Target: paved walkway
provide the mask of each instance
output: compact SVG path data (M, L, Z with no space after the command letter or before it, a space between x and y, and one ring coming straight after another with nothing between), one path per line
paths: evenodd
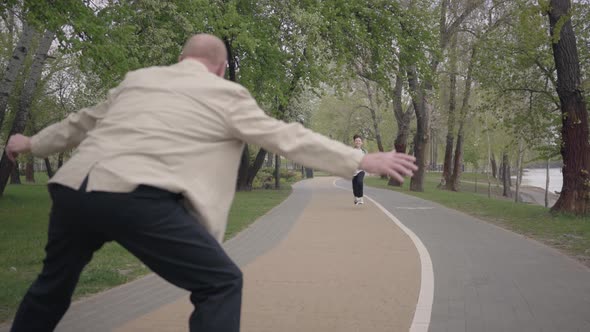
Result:
M505 230L467 215L431 202L387 190L369 188L366 192L400 220L417 235L427 248L433 263L434 279L434 299L430 327L431 332L445 331L452 332L470 331L479 332L506 332L539 331L548 332L569 331L590 332L590 269L557 251L523 236ZM337 184L346 188L349 182L340 180Z
M376 201L353 207L348 181L319 178L298 183L287 200L240 234L225 244L228 253L243 268L245 279L242 331L409 331L540 331L590 331L590 270L560 253L536 242L436 204L391 191L367 188L366 193ZM56 331L187 331L187 319L191 309L186 292L169 285L153 275L75 303Z
M418 254L411 240L371 203L356 207L351 204L351 194L333 187L333 179L322 179L304 182L294 188L296 192L304 192L309 200L298 216L288 235L271 250L266 252L242 267L245 278L243 308L242 331L263 332L315 331L319 332L362 331L408 331L412 319L419 291L420 271ZM186 330L186 321L191 309L187 296L128 322L115 331L177 331ZM279 218L272 221L278 223L282 222ZM253 242L260 240L252 238Z

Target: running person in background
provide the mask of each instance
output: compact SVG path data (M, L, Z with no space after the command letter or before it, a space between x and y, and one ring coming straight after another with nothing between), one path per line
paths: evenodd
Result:
M355 198L354 203L355 205L364 204L363 197L363 182L365 174L365 171L361 169L357 169L354 176L352 180L353 193ZM363 140L361 136L357 134L353 135L354 145L354 149L360 149L365 155L367 152L363 147L362 149L363 144Z

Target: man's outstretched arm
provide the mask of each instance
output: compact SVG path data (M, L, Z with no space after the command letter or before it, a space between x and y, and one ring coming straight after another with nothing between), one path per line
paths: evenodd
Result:
M235 136L248 143L261 146L267 150L284 156L306 166L328 171L345 178L352 178L356 169L360 168L370 173L388 175L403 183L403 176L413 176L413 171L417 170L414 157L405 154L393 152L373 153L365 155L358 149L354 149L310 130L297 123L287 123L275 119L265 114L245 89L240 91L234 108L229 112L228 119L229 124Z
M9 138L6 148L6 153L9 159L14 161L18 154L31 152L38 157L46 157L54 153L65 151L78 146L86 137L87 132L95 127L98 121L105 116L116 93L116 89L110 91L108 99L105 101L92 107L82 109L74 113L71 113L68 117L61 121L45 128L35 135L30 137L19 134L14 135Z

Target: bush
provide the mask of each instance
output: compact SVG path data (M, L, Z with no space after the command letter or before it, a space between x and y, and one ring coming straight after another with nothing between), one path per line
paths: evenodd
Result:
M297 171L285 169L280 169L280 174L281 178L290 183L295 182L301 180L302 176L300 171Z
M266 167L260 169L255 178L252 185L253 189L269 189L273 188L275 183L274 174L274 167ZM293 183L298 181L302 179L300 171L292 170L281 168L280 173L281 180L288 183Z
M258 189L262 188L265 189L269 189L273 187L274 185L274 177L273 173L274 169L272 168L263 168L258 171L258 172L254 180L252 185L253 189Z

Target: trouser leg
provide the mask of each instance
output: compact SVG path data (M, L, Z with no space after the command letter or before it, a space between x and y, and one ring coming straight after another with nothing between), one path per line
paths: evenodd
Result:
M56 185L51 185L50 190L53 202L49 224L47 245L45 249L46 253L42 271L26 293L16 314L11 331L15 332L52 331L66 312L71 302L71 297L83 269L91 259L94 252L101 247L105 240L101 235L83 226L86 222L81 215L81 193L68 188Z
M357 192L358 196L356 197L363 197L364 195L364 180L365 172L363 171L356 176L357 178Z
M110 206L109 211L116 211L112 216L104 216L105 224L105 232L142 261L156 273L173 284L191 292L191 300L196 308L189 319L190 331L239 332L242 289L242 273L226 254L220 244L186 211L178 198L173 198L172 194L152 188L145 188L128 195L123 195L94 193L93 197L99 205Z
M361 172L359 173L353 177L352 183L353 189L353 193L355 197L363 197L363 183L365 172Z

